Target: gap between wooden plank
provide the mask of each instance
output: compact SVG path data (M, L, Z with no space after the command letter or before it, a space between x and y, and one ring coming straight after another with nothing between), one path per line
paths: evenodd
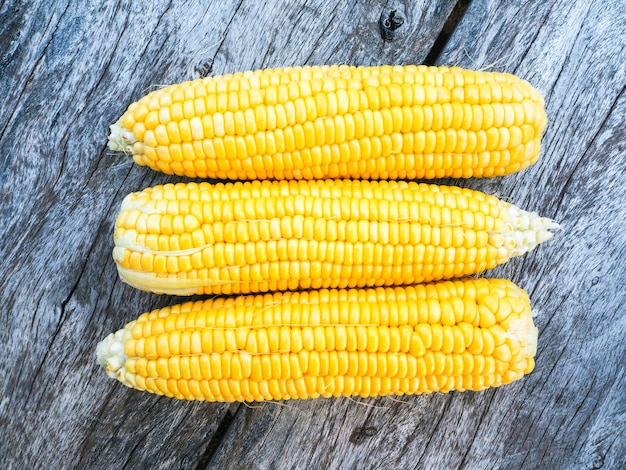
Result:
M424 64L429 65L435 65L440 55L447 43L449 38L463 17L472 0L458 0L454 6L442 29L430 50L424 61Z
M212 458L215 452L224 438L241 405L240 403L233 403L226 412L223 417L213 435L209 441L203 454L196 465L196 470L204 470Z

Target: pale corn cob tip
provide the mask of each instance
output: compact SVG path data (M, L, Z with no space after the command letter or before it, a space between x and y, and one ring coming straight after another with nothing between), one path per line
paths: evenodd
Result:
M116 122L109 127L110 131L108 138L108 147L113 151L120 151L126 153L133 153L133 147L137 140L132 131L124 128L122 124L122 117Z
M124 352L124 343L130 336L129 329L121 329L114 333L109 334L105 339L98 343L96 350L96 354L98 361L105 369L108 376L118 380L128 387L133 387L125 378L125 363L128 358Z
M503 240L502 246L506 251L508 258L520 256L532 250L540 244L553 238L554 235L553 230L559 230L561 227L557 222L549 218L543 217L536 213L524 210L513 204L509 204L507 208L509 215L509 223L505 224L504 228L501 233Z
M509 328L506 334L510 339L521 340L524 347L523 354L527 357L533 358L536 354L539 330L534 324L532 313L531 316L523 316L511 321Z

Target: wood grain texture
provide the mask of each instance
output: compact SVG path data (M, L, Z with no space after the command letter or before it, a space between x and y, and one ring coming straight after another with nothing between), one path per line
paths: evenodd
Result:
M0 4L0 219L0 298L3 309L0 315L0 454L3 468L328 468L620 468L626 464L626 345L626 318L621 310L626 303L626 90L626 2L472 0L440 54L430 50L457 2L270 0L264 2L177 0L165 2L8 0ZM128 104L156 86L206 75L282 65L337 63L364 64L420 63L428 56L441 63L509 71L528 79L545 94L550 121L539 164L519 174L497 179L453 182L503 196L561 222L564 228L554 240L488 274L510 278L529 291L537 309L540 334L536 371L519 383L487 392L362 400L344 399L269 403L260 407L179 402L130 390L107 378L95 361L96 342L142 312L179 301L137 291L119 282L111 255L113 219L124 195L150 185L181 179L156 174L106 150L107 129ZM404 21L384 38L379 25L392 12Z

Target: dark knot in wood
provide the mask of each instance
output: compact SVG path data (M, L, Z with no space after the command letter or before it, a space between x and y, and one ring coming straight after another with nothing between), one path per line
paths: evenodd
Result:
M197 75L202 78L206 77L212 72L213 68L213 62L211 59L210 61L206 61L199 64L195 66L194 70L196 74Z
M394 9L390 10L385 10L381 15L379 20L379 24L381 36L385 41L389 41L394 39L396 35L395 31L401 27L404 24L405 20L404 16L397 10Z

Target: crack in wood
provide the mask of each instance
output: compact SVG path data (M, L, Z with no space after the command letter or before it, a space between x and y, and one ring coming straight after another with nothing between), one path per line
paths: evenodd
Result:
M435 65L444 49L450 37L462 19L472 0L458 0L452 9L450 14L447 19L424 60L424 64L429 65Z
M224 414L218 426L213 435L207 444L204 451L197 464L194 470L203 470L210 467L209 465L220 445L226 436L230 427L241 407L238 403L235 407L231 406Z

